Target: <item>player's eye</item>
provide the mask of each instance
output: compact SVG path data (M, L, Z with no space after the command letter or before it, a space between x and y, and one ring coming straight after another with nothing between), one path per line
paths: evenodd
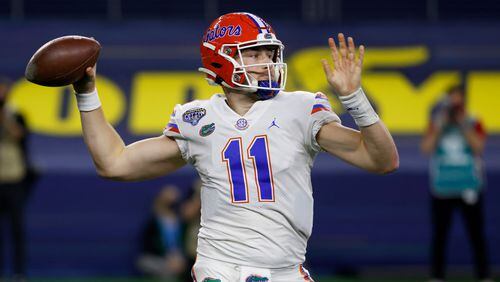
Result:
M243 55L245 56L243 57L256 58L258 57L258 53L253 51L248 51L250 52L245 52Z

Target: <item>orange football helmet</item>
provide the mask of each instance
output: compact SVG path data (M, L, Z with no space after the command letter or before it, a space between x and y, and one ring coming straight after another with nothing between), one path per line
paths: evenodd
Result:
M212 22L203 37L200 48L203 66L198 70L206 74L207 81L212 85L221 85L229 88L240 89L246 89L250 92L254 92L258 95L260 99L268 99L274 97L279 91L284 89L286 82L286 65L283 61L283 52L284 46L280 40L278 40L274 31L271 26L258 16L248 13L240 12L242 13L231 13L223 15ZM248 48L253 48L260 46L271 46L277 50L271 63L267 63L246 65L237 61L238 55L241 59L241 51ZM265 67L268 72L268 79L259 81L246 71L248 67Z

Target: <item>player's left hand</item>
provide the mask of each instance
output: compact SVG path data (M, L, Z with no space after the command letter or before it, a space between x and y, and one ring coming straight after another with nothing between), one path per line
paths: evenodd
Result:
M360 44L359 51L359 56L356 58L356 50L353 38L348 36L347 43L343 34L339 32L338 36L339 46L338 50L334 38L329 38L328 41L334 65L333 70L326 59L322 59L323 68L327 79L335 94L341 96L345 96L350 94L357 90L361 85L361 78L362 66L364 55L364 46Z

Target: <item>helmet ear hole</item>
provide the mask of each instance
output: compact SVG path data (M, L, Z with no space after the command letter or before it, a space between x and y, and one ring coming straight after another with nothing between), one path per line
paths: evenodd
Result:
M223 66L221 64L213 62L214 63L211 63L212 66L216 68L220 68Z

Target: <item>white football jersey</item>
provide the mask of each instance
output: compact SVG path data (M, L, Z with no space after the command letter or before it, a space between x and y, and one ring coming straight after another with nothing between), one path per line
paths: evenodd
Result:
M224 95L216 94L208 100L198 100L182 105L177 105L164 132L166 136L175 138L184 159L195 167L201 177L202 185L201 195L202 209L201 226L198 237L198 255L240 265L259 267L278 268L304 263L307 243L312 230L313 216L313 200L310 173L314 158L320 149L315 137L322 125L331 122L340 122L338 116L333 112L326 96L320 93L296 92L282 92L274 98L256 102L244 116L237 115L228 105Z

